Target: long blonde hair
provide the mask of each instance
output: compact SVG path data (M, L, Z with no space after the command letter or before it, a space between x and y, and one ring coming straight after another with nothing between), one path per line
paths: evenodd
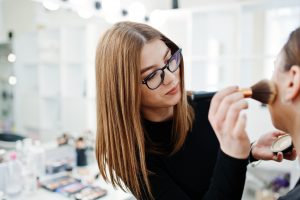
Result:
M101 174L106 181L110 181L115 186L119 186L124 190L129 189L138 199L145 195L150 199L153 198L148 177L149 173L146 164L146 153L152 149L146 149L145 144L147 140L142 125L142 117L140 112L141 104L141 93L140 89L141 77L140 73L141 53L142 48L146 43L155 39L161 39L170 49L173 54L179 47L158 31L148 25L130 22L121 22L116 24L105 33L99 42L96 53L96 82L97 104L97 127L96 150L96 156ZM173 140L173 153L179 150L184 142L188 132L191 128L194 115L193 110L187 101L186 92L184 88L184 66L182 60L180 68L181 86L182 96L180 102L175 106L174 111L172 138Z

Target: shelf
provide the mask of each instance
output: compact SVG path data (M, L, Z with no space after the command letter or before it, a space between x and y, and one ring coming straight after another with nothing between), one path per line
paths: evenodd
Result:
M16 37L16 39L14 43L14 49L17 53L17 57L16 64L21 63L34 64L38 62L38 56L37 58L38 52L38 44L36 39L37 37L37 33L32 32L32 33L23 34L18 37Z
M85 41L85 30L82 28L63 28L60 35L61 37L61 61L64 63L84 63L86 44Z
M39 91L41 96L59 96L60 94L60 81L61 83L60 76L60 70L59 65L54 65L56 64L52 65L40 65L39 68Z
M87 104L84 98L63 98L61 101L61 111L60 109L61 116L62 130L65 131L71 132L74 134L80 134L80 132L86 129L87 120L86 115Z
M85 53L86 40L84 27L78 28L69 28L38 29L34 34L29 33L16 42L18 57L16 68L16 74L18 78L18 83L16 86L16 121L18 129L22 132L26 132L30 134L37 132L43 140L51 137L53 139L64 130L69 130L75 132L80 132L88 128L85 116L87 112L86 100L86 82L85 61L88 59ZM28 52L23 50L28 48Z
M80 98L86 96L86 88L85 90L86 85L84 69L82 65L74 64L76 65L62 65L61 68L61 75L62 79L61 86L61 93L62 97L76 97Z

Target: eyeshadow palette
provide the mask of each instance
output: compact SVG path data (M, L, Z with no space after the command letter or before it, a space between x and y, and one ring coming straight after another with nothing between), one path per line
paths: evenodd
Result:
M83 189L79 192L74 195L75 199L78 200L95 200L100 198L106 195L107 193L107 191L106 190L99 187L90 186Z
M41 181L41 186L48 190L52 191L56 191L57 189L62 187L68 185L78 182L80 182L78 180L72 177L68 176L64 176L55 178L42 182Z
M78 200L95 200L100 198L106 195L107 194L107 190L97 186L88 185L83 183L78 179L76 179L68 175L62 175L64 176L55 177L45 180L40 183L42 187L53 192L56 192L72 198Z
M85 185L80 182L74 182L74 183L61 187L56 190L56 192L63 194L67 196L69 196L78 192L79 192L87 186Z

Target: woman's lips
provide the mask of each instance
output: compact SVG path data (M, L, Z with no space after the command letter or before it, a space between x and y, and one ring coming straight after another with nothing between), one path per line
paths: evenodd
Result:
M177 93L179 89L178 85L180 84L177 84L177 85L167 92L166 95L173 95Z

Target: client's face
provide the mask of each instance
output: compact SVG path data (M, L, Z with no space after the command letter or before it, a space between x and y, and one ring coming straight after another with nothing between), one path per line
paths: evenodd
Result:
M273 124L276 128L284 131L288 131L286 129L287 112L287 108L286 106L284 92L287 73L283 68L284 64L284 56L285 56L283 52L280 52L280 53L274 63L274 71L272 76L272 80L275 84L277 89L277 94L275 99L273 103L269 105L268 106L271 116Z
M285 53L282 50L275 62L275 69L272 77L272 81L276 84L277 90L277 94L274 102L268 106L271 114L272 121L275 127L283 131L290 133L296 132L295 127L299 126L299 120L300 114L299 116L300 100L300 67L297 65L287 66L290 68L287 70L284 69L286 57Z

